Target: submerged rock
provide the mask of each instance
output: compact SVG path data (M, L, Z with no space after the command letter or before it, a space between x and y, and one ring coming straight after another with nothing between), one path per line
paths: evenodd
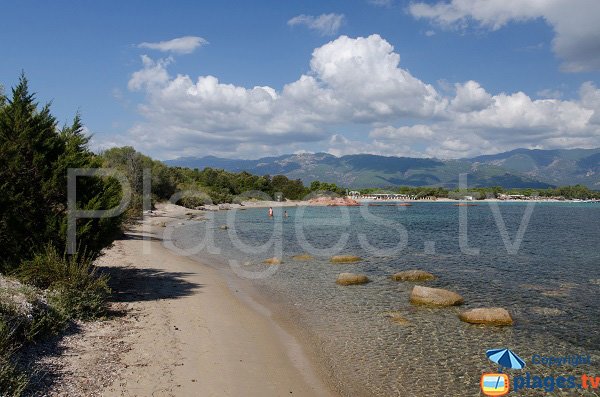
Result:
M349 255L337 255L332 257L330 260L333 263L347 263L358 262L362 260L362 258L357 256Z
M462 321L473 324L478 324L503 326L513 325L513 320L509 313L506 309L497 307L492 307L488 308L478 308L465 311L459 314L459 317Z
M392 323L404 326L410 325L411 321L403 316L401 312L393 311L389 312L385 312L384 315L385 317L389 318Z
M434 275L428 272L414 269L415 270L409 270L398 272L392 275L391 278L396 281L423 281L432 280L436 278Z
M280 258L272 257L274 258L270 258L263 261L264 264L273 265L278 265L282 263L281 259Z
M308 261L313 259L313 256L312 256L308 254L298 254L300 255L296 255L292 256L292 259L298 261Z
M442 289L419 286L415 286L412 291L410 297L410 302L414 304L419 304L441 306L450 306L459 305L464 302L463 298L458 294L454 292Z
M557 316L565 314L565 312L557 308L543 307L532 307L531 306L530 311L535 314L545 316Z
M336 283L340 285L351 285L364 284L370 282L366 275L350 273L340 273L337 278Z

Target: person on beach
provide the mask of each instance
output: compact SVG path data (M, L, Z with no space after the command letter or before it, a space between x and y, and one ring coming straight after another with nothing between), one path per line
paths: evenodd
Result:
M268 215L269 217L273 217L273 211L272 207L269 207Z

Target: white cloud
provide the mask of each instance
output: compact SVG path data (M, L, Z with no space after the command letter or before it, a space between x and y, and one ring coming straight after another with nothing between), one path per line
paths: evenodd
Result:
M429 19L442 27L453 28L463 28L467 26L473 21L483 28L494 30L498 30L510 22L521 22L541 18L545 20L553 29L555 34L552 44L554 52L565 61L562 66L565 71L576 72L594 70L600 70L600 25L597 20L600 13L600 0L533 0L529 1L517 0L452 0L448 1L439 1L433 5L422 2L412 3L409 7L409 11L414 17Z
M379 127L374 129L369 133L369 137L379 140L386 141L394 141L413 142L421 140L431 140L436 138L436 134L432 127L433 126L417 124L412 126L404 126L396 128L391 126Z
M171 58L162 59L155 61L146 55L142 55L141 57L143 68L140 70L133 73L128 83L128 88L131 90L139 90L143 88L147 88L151 89L155 86L163 84L167 82L169 77L166 67L174 60Z
M433 36L437 33L433 30L427 30L424 34L426 35L424 36L431 37Z
M551 148L580 146L585 147L600 147L600 90L592 83L582 84L578 98L570 100L548 99L532 99L523 92L490 94L476 81L457 83L440 93L431 85L418 79L400 66L400 56L389 43L378 35L351 38L342 36L314 50L307 73L278 89L267 86L242 87L222 82L216 76L204 75L196 77L169 74L171 58L155 60L142 55L142 68L132 74L128 86L130 90L142 92L146 98L138 107L143 120L135 125L122 140L161 158L207 154L248 157L294 152L318 147L337 154L359 152L420 156L460 157L524 147ZM346 138L343 132L348 124L354 127L353 139Z
M492 98L476 81L469 81L463 84L455 84L456 92L456 96L451 100L450 105L451 109L461 112L466 112L478 110L481 110L489 106L492 102Z
M504 151L521 147L532 148L553 148L600 147L600 91L591 83L583 83L578 100L564 101L553 99L534 100L522 92L492 95L484 91L480 85L472 81L462 84L456 84L457 90L455 97L451 99L444 119L425 125L415 125L396 128L392 126L377 127L368 134L373 143L386 143L389 151L398 144L400 154L405 151L406 144L413 146L418 145L425 148L424 153L441 158L452 158Z
M138 45L139 48L143 48L161 51L164 52L170 52L178 54L189 54L193 52L198 48L209 43L208 41L201 37L195 36L185 36L166 41L154 42L144 42Z
M338 32L345 20L345 16L342 14L329 13L331 14L323 14L318 16L306 15L302 14L294 17L287 21L287 25L292 26L303 25L319 33L324 36L330 35L334 35Z

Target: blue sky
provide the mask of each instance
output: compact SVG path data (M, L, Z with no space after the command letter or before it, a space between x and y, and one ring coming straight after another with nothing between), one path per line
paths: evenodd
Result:
M600 29L593 15L600 15L599 2L591 0L556 1L537 4L512 0L358 1L198 1L52 2L19 1L3 4L3 38L0 42L0 82L8 92L23 69L41 102L52 101L53 112L64 123L79 109L88 130L94 134L93 147L100 149L116 145L133 145L139 150L162 159L193 155L214 155L249 158L303 151L328 151L337 155L364 152L392 155L459 157L509 150L518 147L543 148L600 147ZM174 38L190 48L174 49Z

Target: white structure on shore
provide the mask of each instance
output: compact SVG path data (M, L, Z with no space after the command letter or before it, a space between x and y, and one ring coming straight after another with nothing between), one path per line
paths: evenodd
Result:
M356 200L407 200L412 198L408 195L404 194L386 193L378 193L364 194L364 195L357 191L350 191L348 194L349 197Z

